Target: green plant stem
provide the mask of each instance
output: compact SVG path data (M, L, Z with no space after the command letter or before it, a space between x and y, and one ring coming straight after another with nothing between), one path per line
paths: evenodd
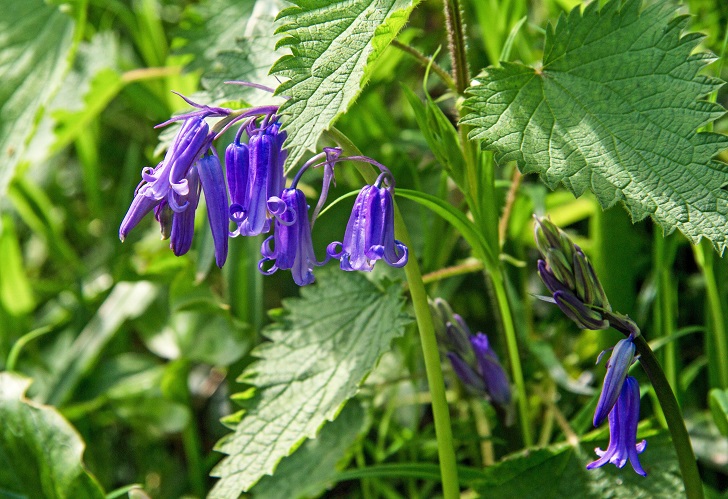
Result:
M704 240L700 244L693 246L694 255L704 277L712 326L711 335L713 339L716 351L715 358L718 359L717 365L720 388L728 389L728 362L724 361L728 358L728 345L726 335L725 322L713 264L713 250L708 241Z
M391 43L393 47L395 47L410 55L422 65L425 67L430 67L440 78L444 84L454 92L458 92L453 79L447 72L432 59L426 56L417 50L410 46L402 43L394 39Z
M675 396L663 371L653 352L642 335L636 337L634 341L636 349L640 356L640 363L648 376L664 413L672 439L673 445L676 451L679 465L688 499L698 499L704 497L702 483L688 433Z
M451 427L450 416L440 358L434 327L420 268L413 250L409 235L398 207L395 201L395 234L409 249L409 259L404 268L420 336L431 400L443 490L443 498L448 499L455 499L460 496L459 481ZM356 156L361 154L357 147L341 132L333 127L328 133L339 145L346 155ZM368 184L375 182L377 175L369 165L356 163L358 170Z
M501 317L513 380L516 386L518 411L524 445L528 447L533 444L528 405L528 401L519 354L517 339L516 333L504 283L504 277L502 273L493 273L490 275Z
M654 319L656 332L664 337L671 337L675 331L675 315L673 295L671 270L674 259L674 252L670 251L673 240L669 240L659 231L655 231L654 240L654 271L657 282L658 295L655 304L655 312ZM666 377L671 386L677 390L677 358L675 341L666 344L662 357Z
M458 0L445 0L444 7L449 46L452 62L452 70L456 88L459 94L463 94L469 83L470 78L467 60L466 44L462 19L462 10Z
M8 355L5 367L5 371L14 371L20 353L27 344L33 340L53 331L53 327L49 325L32 330L18 339L13 345Z

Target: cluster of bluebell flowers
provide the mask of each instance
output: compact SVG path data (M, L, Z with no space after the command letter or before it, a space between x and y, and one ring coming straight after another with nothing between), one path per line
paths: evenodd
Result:
M487 336L480 331L473 335L467 324L461 316L455 313L447 302L439 297L430 303L440 341L455 373L468 390L485 397L505 412L506 424L510 424L513 418L512 395L510 383L497 355L491 346Z
M616 344L607 363L607 369L593 421L596 428L607 418L609 423L610 441L606 450L594 449L600 458L588 464L586 468L591 469L611 463L622 469L628 460L637 474L647 476L637 457L646 448L646 441L635 443L639 418L640 394L637 379L628 375L629 369L636 359L634 339L640 334L639 327L628 317L614 312L611 307L591 264L579 246L573 243L566 234L549 220L536 218L535 223L535 235L536 245L542 257L538 262L538 273L552 296L541 299L557 304L563 313L583 329L605 329L612 327L624 333L627 337ZM606 352L601 353L598 362Z
M314 282L313 267L325 264L330 258L338 259L343 270L371 271L376 261L380 259L395 267L403 267L408 261L407 247L394 237L394 177L385 166L366 156L343 156L340 148L326 148L302 165L288 187L284 170L287 154L284 144L286 135L277 116L278 106L262 106L241 111L201 105L183 97L196 110L175 117L159 126L181 121L182 125L162 161L154 168L144 168L131 205L120 227L119 234L121 241L151 210L160 224L162 239L170 239L170 247L177 256L188 252L192 244L195 214L201 194L204 194L214 244L216 264L221 268L227 259L228 237L261 235L274 231L262 244L259 270L266 275L281 269L291 271L294 281L301 286ZM317 260L313 248L307 199L298 184L304 172L311 168L324 167L321 195L313 215L314 220L325 202L336 164L346 160L369 163L381 171L375 183L364 187L358 195L342 241L328 244L325 260ZM214 142L234 125L239 127L233 141L225 151L225 175ZM216 120L212 127L207 120Z

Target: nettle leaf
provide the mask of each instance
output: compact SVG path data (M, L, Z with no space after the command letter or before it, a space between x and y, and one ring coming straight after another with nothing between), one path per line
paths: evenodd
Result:
M278 18L284 23L277 31L284 36L277 46L290 48L293 53L278 60L271 70L271 74L288 79L278 87L277 94L289 97L281 108L281 114L286 116L285 127L288 133L289 164L294 164L307 150L314 147L321 133L343 114L358 95L366 82L371 66L406 23L411 12L419 0L352 0L344 2L332 2L328 0L295 0L296 6L284 10Z
M42 110L57 90L69 65L74 46L73 39L74 23L71 17L61 12L57 6L50 5L42 0L29 0L22 2L3 0L0 4L0 9L3 13L0 20L0 116L0 193L4 193L27 148L27 143L33 132Z
M94 477L85 470L81 460L85 445L78 433L53 407L37 404L24 397L31 380L9 372L1 372L0 377L0 471L0 496L23 498L104 498L104 493Z
M524 173L536 172L551 189L561 182L577 197L587 190L593 191L604 209L622 201L635 222L649 216L668 233L677 228L694 243L706 236L721 252L727 245L728 193L722 189L728 182L728 165L712 158L728 145L728 137L713 133L695 131L724 114L722 106L699 99L721 86L722 81L697 74L713 58L709 53L692 53L704 36L694 33L683 34L688 16L675 16L672 2L657 2L640 11L641 2L612 0L600 10L594 1L580 13L578 7L547 30L542 69L504 62L502 68L488 68L476 78L479 83L469 89L465 106L471 111L461 122L473 126L470 138L483 140L483 148L495 151L497 162L515 161Z
M667 432L645 435L648 442L646 449L638 458L648 474L647 478L636 474L628 463L621 470L610 464L591 470L586 470L586 465L597 458L594 447L606 448L607 441L584 442L576 448L566 444L558 444L547 448L529 451L510 457L495 465L484 469L482 481L470 482L471 487L483 497L526 497L537 499L572 497L596 499L605 497L631 499L638 497L675 497L684 495L684 489L675 452Z
M365 423L366 415L361 405L355 399L346 405L336 420L324 426L317 438L308 440L290 456L283 459L274 476L265 476L252 491L254 499L267 499L317 497L335 481L337 469L341 469L342 461L347 461L347 452L362 431Z
M408 319L402 310L401 285L390 283L382 290L360 274L336 271L320 272L317 285L301 288L301 298L284 301L285 314L264 332L271 341L257 348L253 354L260 358L246 370L240 380L254 387L254 396L247 391L235 398L247 398L242 416L235 428L235 432L218 442L217 450L227 455L211 474L220 478L209 497L236 497L256 483L263 475L272 473L281 459L295 450L305 439L314 437L321 426L336 417L345 401L355 395L361 382L375 365L380 355L389 349L392 339L402 335Z

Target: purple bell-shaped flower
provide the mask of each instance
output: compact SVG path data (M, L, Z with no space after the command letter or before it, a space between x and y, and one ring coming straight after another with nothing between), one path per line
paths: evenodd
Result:
M635 472L643 476L647 476L639 461L638 454L643 452L647 444L645 440L635 444L639 415L640 398L638 382L634 377L627 377L622 386L617 400L608 417L610 433L609 445L605 451L598 448L594 450L600 458L588 464L587 469L598 468L610 462L621 469L629 460Z
M308 218L308 207L305 196L302 191L292 187L283 190L279 197L272 196L266 205L275 218L274 234L266 239L262 245L261 250L263 257L259 263L259 270L266 275L270 275L280 269L291 270L294 282L300 286L308 285L314 282L313 267L325 264L328 258L322 262L317 261L314 253L311 235L311 229ZM274 265L266 271L264 268L264 263L274 260Z
M388 173L382 173L377 179L374 185L368 185L362 188L356 199L345 233L343 242L333 242L327 248L328 256L341 260L340 268L347 271L359 270L364 271L371 271L376 261L382 259L393 267L403 267L408 261L408 249L404 244L394 238L394 217L393 186L383 187L384 178L391 178ZM342 247L337 252L337 246Z

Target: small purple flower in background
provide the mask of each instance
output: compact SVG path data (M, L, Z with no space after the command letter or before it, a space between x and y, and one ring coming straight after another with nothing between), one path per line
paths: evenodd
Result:
M268 203L268 208L275 217L274 234L266 239L262 245L261 250L263 257L259 263L259 270L266 275L270 275L280 269L286 270L290 269L295 283L301 286L314 283L313 267L323 265L328 259L322 262L317 261L314 253L308 216L308 207L305 196L302 191L293 187L283 190L280 197L271 197ZM275 261L274 265L269 270L264 270L264 264L269 261Z
M343 242L332 242L327 249L328 256L341 260L340 268L347 271L357 270L362 271L372 271L375 261L382 259L392 267L402 267L407 263L408 255L408 249L404 244L394 238L394 206L392 193L393 185L386 187L381 186L387 177L391 181L391 175L385 172L380 175L374 185L368 185L362 188L356 199L345 233ZM336 246L341 246L341 251L336 251Z
M600 458L586 466L588 470L611 463L621 469L629 460L635 472L643 476L647 476L639 461L638 454L643 452L647 444L645 440L635 444L639 415L640 397L638 384L635 378L627 377L623 384L616 402L608 417L610 433L609 447L604 451L598 448L594 450Z
M607 371L605 376L602 390L593 419L593 423L595 427L599 426L604 420L613 408L620 394L629 369L634 360L635 346L632 338L627 338L619 341L614 348L610 357L607 363ZM601 359L601 354L600 356L597 362Z
M487 336L481 332L471 334L470 328L459 314L454 313L448 303L438 297L431 304L431 308L441 343L452 366L455 373L466 387L476 393L484 396L500 407L505 410L508 425L512 416L512 395L509 381L496 353L491 347Z

